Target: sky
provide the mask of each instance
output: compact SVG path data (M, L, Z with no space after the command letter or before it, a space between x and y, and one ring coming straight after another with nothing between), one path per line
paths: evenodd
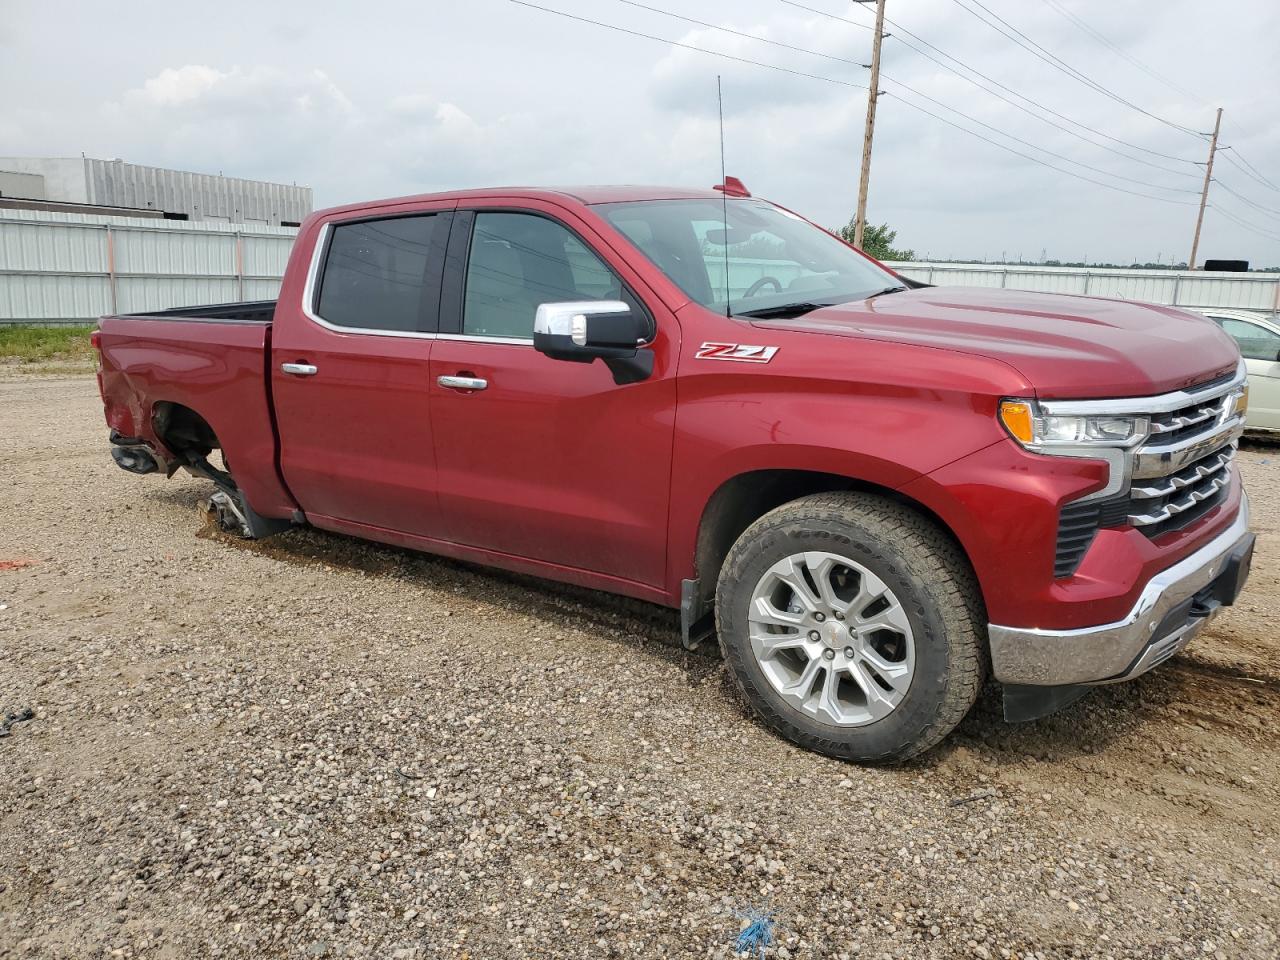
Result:
M537 0L541 5L660 38L637 37L502 0L335 3L258 2L89 4L39 0L0 0L0 155L119 157L136 163L311 185L318 206L452 188L511 184L650 183L708 187L721 179L715 79L723 83L726 168L751 190L833 228L850 220L856 206L874 7L840 0L754 0L645 0L645 5L799 49L791 49L685 22L618 0ZM1108 2L1085 0L887 0L889 19L871 173L868 219L889 224L916 257L1110 262L1185 261L1190 251L1201 183L1215 107L1224 107L1220 152L1201 242L1201 257L1248 259L1255 266L1280 265L1280 5L1262 0ZM940 51L982 72L1013 105L909 49L907 42L950 64ZM1044 60L984 24L974 12L998 15L1041 48ZM919 107L1006 146L1000 148L920 111ZM1046 124L1019 93L1063 118Z

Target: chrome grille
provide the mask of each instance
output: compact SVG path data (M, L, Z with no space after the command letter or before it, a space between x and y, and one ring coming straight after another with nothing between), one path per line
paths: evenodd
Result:
M1231 480L1237 442L1243 430L1243 419L1235 412L1242 379L1240 375L1183 392L1176 405L1163 404L1150 414L1150 435L1133 453L1131 478L1129 522L1151 538L1187 525L1212 510L1225 496Z
M1147 397L1084 400L1051 400L1038 403L1044 416L1131 418L1142 426L1135 445L1107 449L1088 444L1057 451L1062 455L1109 459L1110 475L1105 488L1061 506L1054 564L1055 578L1073 577L1093 545L1097 531L1111 527L1133 527L1152 539L1187 526L1217 508L1227 497L1233 475L1236 448L1245 426L1240 401L1247 392L1245 363L1240 360L1234 372L1193 387Z
M1136 484L1130 489L1131 507L1130 522L1137 527L1160 527L1159 532L1165 532L1173 525L1169 522L1181 517L1180 527L1190 520L1182 515L1198 510L1201 515L1221 498L1231 479L1235 450L1233 443L1226 448L1211 454L1187 467L1163 479Z

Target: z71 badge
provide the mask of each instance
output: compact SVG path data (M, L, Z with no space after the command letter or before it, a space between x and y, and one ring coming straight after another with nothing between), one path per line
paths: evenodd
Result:
M699 348L695 356L700 359L706 359L743 362L768 363L777 352L779 348L775 346L748 345L727 343L704 342Z

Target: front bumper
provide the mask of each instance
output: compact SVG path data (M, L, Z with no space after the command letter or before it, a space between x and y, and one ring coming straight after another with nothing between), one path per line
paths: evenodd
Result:
M1239 511L1233 523L1208 543L1150 580L1127 616L1116 622L1069 630L1050 630L989 625L993 674L1003 684L1039 686L1093 685L1128 680L1146 672L1184 648L1214 616L1220 606L1233 603L1248 575L1254 539L1248 530L1250 515L1248 500L1242 492Z

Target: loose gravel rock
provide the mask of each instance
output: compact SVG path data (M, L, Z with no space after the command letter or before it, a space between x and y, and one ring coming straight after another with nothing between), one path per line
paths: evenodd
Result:
M0 377L0 561L25 561L0 567L0 715L33 712L0 740L0 958L181 957L729 957L745 908L773 909L779 925L772 957L1276 957L1280 896L1277 862L1280 566L1280 451L1258 446L1240 455L1253 498L1260 550L1248 593L1183 655L1138 682L1100 690L1062 714L1031 725L1005 726L993 690L943 746L902 769L861 769L800 751L756 726L736 703L718 660L678 650L676 616L653 607L301 529L257 545L216 535L198 506L210 487L192 478L132 477L113 466L92 378L38 379Z

